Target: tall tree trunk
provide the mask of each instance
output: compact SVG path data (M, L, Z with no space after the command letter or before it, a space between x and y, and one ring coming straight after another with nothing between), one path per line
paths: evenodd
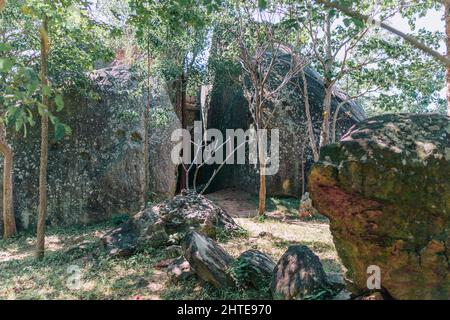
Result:
M445 13L446 37L447 53L447 57L450 61L450 0L446 0L444 1ZM448 63L446 66L447 73L446 76L447 98L447 113L449 117L450 115L450 66Z
M266 211L266 163L265 154L266 150L264 149L265 145L263 139L262 133L259 131L262 127L262 108L260 94L256 94L256 108L255 113L256 117L257 141L258 154L259 166L259 175L260 181L259 194L259 198L258 213L260 216L264 216Z
M180 104L181 124L183 129L187 129L187 121L186 100L187 89L186 87L187 81L186 76L184 70L181 76L180 85L179 91L180 89ZM184 168L189 164L185 164L185 166L182 166L181 181L180 190L187 189L188 187L188 176L187 178L188 173L186 169Z
M259 198L258 213L260 216L264 216L266 211L266 179L265 170L266 172L265 163L260 163L260 167L259 165L260 171L260 179Z
M323 115L322 130L320 140L320 148L328 144L329 144L330 126L330 119L332 96L332 91L333 85L331 79L331 74L332 70L333 62L331 35L331 15L332 14L328 13L326 21L326 29L325 33L326 39L326 54L325 77L325 94L323 108Z
M144 210L147 204L149 188L149 131L151 111L151 79L150 77L151 65L150 44L148 39L147 48L147 97L146 106L144 112L144 140L143 153L144 175L144 181L142 190L141 201L141 206Z
M43 89L42 98L42 103L45 107L45 109L41 116L41 149L40 160L39 183L39 209L37 229L36 257L39 259L43 258L45 246L45 227L47 204L47 176L48 154L48 127L49 97L45 94ZM41 84L43 88L48 85L47 75L48 71L48 57L49 51L48 32L47 17L44 17L43 23L40 31L41 49Z
M299 73L301 73L303 86L302 90L303 94L305 108L305 112L307 120L307 127L309 138L311 149L313 154L313 158L314 162L320 161L319 160L319 156L320 156L318 148L317 149L316 137L314 133L314 126L313 124L310 110L309 93L308 85L306 77L304 70L303 70Z
M3 155L4 159L3 186L3 223L4 239L7 239L11 237L16 234L16 226L14 214L13 203L13 152L11 146L7 143L6 136L6 131L3 125L0 125L0 151Z
M320 147L322 147L328 144L329 144L330 128L330 115L331 111L332 95L332 87L326 84L325 89L325 94L323 110L323 119L321 136L320 141Z

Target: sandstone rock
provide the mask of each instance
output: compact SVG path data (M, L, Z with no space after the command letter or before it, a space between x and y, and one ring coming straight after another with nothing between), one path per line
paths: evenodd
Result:
M297 299L303 299L316 293L320 290L329 288L326 275L319 259L307 246L294 245L289 247L287 251L280 259L274 270L271 286L272 295L274 299L284 299L288 300Z
M238 258L234 264L233 272L237 278L236 280L246 286L250 286L254 288L261 288L268 287L275 268L276 264L270 257L263 253L257 250L249 250L242 253Z
M210 238L199 233L195 232L190 232L183 240L182 246L184 251L184 256L200 279L211 284L217 288L223 288L235 285L228 271L234 259L221 247Z
M167 272L169 277L171 281L176 283L180 281L184 281L195 275L195 274L191 268L189 263L184 257L180 257L174 261L168 266L168 270Z
M368 277L367 270L370 265L379 266L381 273L381 285L394 299L450 299L450 159L447 155L450 145L450 118L439 115L411 115L403 114L378 116L367 120L353 127L340 143L329 145L321 150L321 159L311 170L309 188L314 206L331 220L331 230L340 258L348 271L346 277L352 281L350 289L357 295L367 290L366 284Z

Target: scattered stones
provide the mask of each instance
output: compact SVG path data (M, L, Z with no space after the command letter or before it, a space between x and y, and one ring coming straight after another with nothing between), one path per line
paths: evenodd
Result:
M450 161L446 156L446 150L450 148L449 117L435 114L402 114L377 116L355 125L339 143L326 146L321 151L321 159L312 169L309 180L309 189L315 208L330 219L330 227L338 253L347 271L346 277L353 282L349 289L357 296L367 291L368 266L376 265L381 273L381 285L394 299L449 299L450 292Z
M181 194L176 196L172 199L158 204L139 212L115 229L111 231L104 237L103 242L110 255L118 257L125 257L130 255L136 250L148 248L160 248L166 246L170 257L177 257L181 255L182 251L179 245L184 236L192 230L195 230L214 238L221 232L230 234L242 230L225 211L203 196L193 192L183 191Z
M176 283L180 281L185 281L187 280L195 274L192 270L189 263L184 257L180 257L180 258L174 260L168 267L168 272L167 270L168 275L172 282Z
M234 282L228 271L234 259L221 247L210 238L197 232L191 232L183 239L182 244L184 256L198 277L204 281L209 283L218 288L233 286Z
M307 246L293 245L288 248L286 253L281 257L274 271L271 286L272 295L274 299L281 299L290 300L297 299L301 300L315 294L320 290L329 289L326 275L319 259Z
M273 272L277 264L267 255L257 250L249 250L242 253L238 258L234 264L233 272L237 281L247 287L260 288L269 286Z
M191 230L196 230L215 239L219 232L230 233L238 231L240 228L228 214L221 208L205 197L194 192L183 190L182 193L167 201L153 207L153 209L162 219L169 234L187 232Z
M135 235L137 239L137 245L140 249L149 248L156 248L161 247L165 245L169 239L169 237L165 229L164 221L156 214L152 208L142 211L131 217L129 221L127 222L130 226L131 233Z

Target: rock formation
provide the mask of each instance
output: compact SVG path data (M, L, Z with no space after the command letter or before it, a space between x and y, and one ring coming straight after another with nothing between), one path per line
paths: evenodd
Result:
M117 228L107 233L102 239L106 249L111 256L129 256L136 250L153 247L158 248L166 245L173 250L190 231L195 230L215 239L219 233L226 235L231 235L242 230L227 213L204 196L199 195L193 192L183 191L182 193L168 200L155 205L140 212L134 215L127 221Z
M52 132L49 150L48 187L48 223L52 225L62 225L81 224L104 220L115 214L135 212L139 209L139 197L144 184L143 137L143 116L146 100L145 89L140 86L140 78L127 66L117 62L105 68L94 71L91 75L92 80L90 85L79 93L67 92L64 97L65 105L64 109L56 114L60 121L68 125L72 130L72 134L59 141L54 140ZM169 138L172 130L181 126L175 114L164 84L160 81L152 79L152 113L149 142L150 191L156 195L172 196L176 189L176 167L170 159L170 151L173 145ZM17 221L20 228L28 228L35 224L38 201L38 185L40 129L38 125L28 130L27 138L18 133L8 137L14 149L14 205Z
M307 132L304 101L301 89L303 87L300 76L282 90L282 105L277 108L268 129L279 129L280 133L280 165L278 173L272 176L267 176L267 195L290 196L299 197L306 188L305 177L313 162ZM208 124L209 128L217 128L225 135L227 129L242 129L247 130L252 122L252 118L239 81L239 72L234 74L231 67L221 73L216 74L214 85L212 90ZM252 193L257 193L259 182L258 174L254 165L225 165L210 187L210 191L227 187L237 187ZM312 69L306 67L305 71L308 83L311 114L317 141L319 140L323 110L324 86L319 74ZM351 102L344 105L340 110L337 125L337 138L341 137L352 125L366 118L364 111L358 104ZM338 104L346 99L346 95L336 90L332 102L332 109L333 115ZM209 176L211 172L204 175Z
M309 178L309 189L314 206L331 220L331 230L340 257L347 270L347 276L351 282L350 289L357 295L367 290L368 266L379 266L381 273L381 287L395 299L449 299L450 293L450 117L438 115L403 115L384 115L372 118L358 124L337 144L329 145L322 149L320 162L314 166Z
M274 261L268 256L264 253L257 250L252 249L244 252L238 257L235 265L234 272L239 276L241 281L244 286L250 286L254 288L261 289L267 287L270 282L276 265Z
M198 277L204 281L209 283L218 288L223 288L233 286L234 282L228 271L234 259L221 247L210 238L196 232L190 232L183 240L182 244L184 252L184 256Z
M319 293L320 290L325 290L329 288L326 275L319 258L306 246L292 245L280 259L277 264L274 271L271 286L272 295L274 299L281 299L290 300L295 299L301 300Z

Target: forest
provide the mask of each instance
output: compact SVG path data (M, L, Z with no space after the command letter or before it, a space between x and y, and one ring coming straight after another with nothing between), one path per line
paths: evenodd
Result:
M0 0L0 187L0 300L450 300L450 0ZM269 306L246 310L253 314L270 313ZM181 315L197 311L185 304Z

